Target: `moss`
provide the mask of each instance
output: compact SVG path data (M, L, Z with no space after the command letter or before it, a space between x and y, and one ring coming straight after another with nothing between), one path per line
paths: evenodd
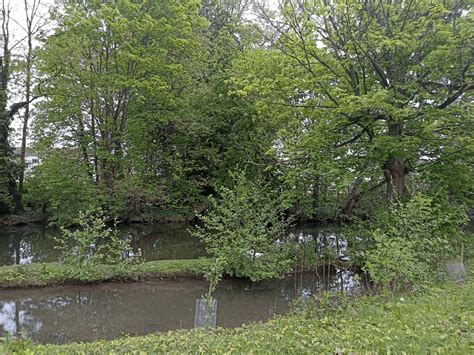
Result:
M38 354L170 353L293 353L297 354L314 353L354 353L367 352L386 353L390 352L425 353L441 353L462 354L473 353L474 347L473 325L474 321L474 282L470 281L463 286L447 284L421 295L413 295L402 298L365 297L349 301L335 310L320 317L316 317L310 312L297 312L271 320L263 324L256 324L235 329L199 330L181 330L140 337L127 337L111 341L100 341L89 343L78 343L63 345L34 345L27 341L18 341L5 345L4 352Z
M35 263L27 265L22 265L6 266L0 267L0 288L40 287L61 284L81 284L111 281L126 281L159 278L167 279L188 278L200 278L203 276L202 269L202 260L191 259L189 260L167 260L146 262L141 264L121 265L95 265L92 267L79 270L71 266L59 263Z

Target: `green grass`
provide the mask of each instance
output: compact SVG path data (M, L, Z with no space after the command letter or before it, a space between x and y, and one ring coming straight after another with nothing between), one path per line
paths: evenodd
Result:
M463 285L445 284L420 295L387 298L371 296L350 300L328 312L321 313L319 309L307 309L273 319L265 323L246 326L237 329L197 330L182 330L139 337L128 337L115 340L63 345L34 345L26 341L13 342L3 348L5 353L34 354L97 354L130 353L140 354L151 353L254 353L260 354L287 353L301 354L328 353L365 353L369 352L384 353L389 352L415 354L426 353L467 354L474 353L474 284L472 280Z
M4 266L0 267L0 288L37 287L50 286L60 284L81 284L111 281L121 281L138 280L158 278L168 279L183 278L202 278L202 260L192 259L189 260L167 260L146 262L141 264L119 265L97 265L87 268L78 269L69 265L58 263L36 263L25 265Z

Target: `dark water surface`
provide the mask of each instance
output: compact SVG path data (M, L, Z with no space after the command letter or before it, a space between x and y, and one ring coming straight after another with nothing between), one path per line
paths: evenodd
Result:
M204 247L197 239L191 236L186 226L175 224L157 224L153 225L134 224L119 227L120 233L124 235L128 235L131 240L132 251L135 255L140 249L145 261L175 259L191 259L200 257L205 255ZM60 253L56 248L55 237L60 237L60 230L56 228L34 225L30 226L8 227L0 228L0 265L27 264L33 262L54 262L60 259ZM315 241L318 249L330 247L337 249L340 257L348 246L345 240L341 238L338 226L332 225L303 224L292 228L289 232L290 237L300 242Z
M167 330L194 327L195 303L207 290L208 285L205 281L191 280L189 281L159 281L136 283L108 283L92 286L63 286L54 288L19 290L0 290L0 332L4 337L7 332L16 336L24 335L39 343L62 343L116 338L125 335L142 335ZM334 269L326 273L303 273L288 275L281 279L253 283L243 280L223 280L213 296L217 299L217 326L234 327L255 321L261 321L287 311L291 300L296 296L307 297L324 289L331 290L342 290L349 293L361 291L360 284L351 272Z
M140 248L145 261L173 259L190 259L197 258L205 254L204 248L197 239L191 236L186 226L175 224L163 224L149 225L133 224L125 226L120 226L119 230L122 235L128 235L131 240L132 251L136 254ZM33 262L54 262L60 259L60 252L54 248L57 244L54 237L60 237L61 231L56 228L34 225L30 226L8 227L0 228L0 265L25 264Z
M167 330L194 327L196 300L207 292L207 281L159 281L136 283L108 283L91 286L65 286L41 289L0 290L0 335L26 336L39 343L61 343L116 338L127 334L142 335ZM253 283L241 280L223 280L214 295L217 300L217 326L234 327L251 322L264 320L287 311L291 300L297 297L308 297L324 290L351 292L362 292L363 287L352 272L334 268L288 275L284 278ZM159 225L134 225L120 227L120 233L131 235L133 252L141 250L145 260L182 259L196 258L205 254L203 246L189 234L186 227L174 224ZM59 260L60 254L55 248L54 236L59 236L59 230L37 226L27 226L0 229L0 264L24 264L34 262L47 262ZM292 228L288 234L288 239L307 245L321 257L331 250L334 257L343 258L347 245L337 226L326 226L305 224Z

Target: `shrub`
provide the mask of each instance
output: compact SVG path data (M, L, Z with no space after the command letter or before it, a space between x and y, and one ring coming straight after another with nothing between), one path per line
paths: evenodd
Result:
M373 232L375 246L367 255L365 267L374 282L386 288L390 288L394 293L399 290L414 285L421 285L425 283L429 270L426 262L419 258L416 252L415 243L405 238L389 236L378 230Z
M98 187L94 184L89 172L89 167L74 155L74 153L66 150L59 152L53 152L44 157L42 164L35 168L33 175L26 180L24 201L25 205L34 209L39 209L44 210L51 214L51 222L63 226L68 226L74 223L73 219L82 210L86 210L101 204L101 194Z
M236 183L232 189L224 187L218 189L219 196L210 198L211 211L201 217L203 225L197 227L193 234L204 242L208 253L212 256L221 260L225 272L232 276L247 277L254 281L277 276L289 270L291 262L285 246L277 242L285 237L286 230L289 225L289 219L285 218L282 211L278 200L273 198L274 193L264 186L248 180L243 174L235 175Z
M202 297L208 301L212 301L212 295L221 279L222 279L222 275L225 269L226 261L223 259L218 257L210 261L206 260L201 264L204 274L205 279L209 282L209 286L207 294Z
M452 206L444 200L436 201L430 197L418 194L406 201L400 201L385 209L378 212L372 221L357 224L348 235L350 240L351 254L355 256L354 260L363 264L374 281L382 285L391 287L394 292L401 286L420 284L428 280L429 271L439 266L443 260L454 256L460 249L460 244L463 238L462 225L467 222L465 210L460 206Z
M64 263L74 267L67 271L75 274L73 275L67 275L74 278L87 280L95 279L97 270L96 266L102 264L114 264L120 266L131 260L126 257L127 253L130 249L129 240L120 236L115 228L108 227L106 223L107 218L101 209L80 212L78 218L74 219L78 227L72 230L62 227L62 236L55 239L58 243L57 248L61 250L63 254L62 258Z

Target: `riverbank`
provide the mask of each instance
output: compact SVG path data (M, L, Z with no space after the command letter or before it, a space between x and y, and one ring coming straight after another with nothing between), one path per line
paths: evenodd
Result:
M199 330L182 330L140 337L127 337L111 341L102 341L63 345L34 345L27 341L18 341L4 345L4 353L53 354L153 353L221 353L225 352L242 353L345 353L358 352L457 353L472 353L474 344L474 296L474 283L472 279L463 285L445 283L424 293L394 297L370 296L347 300L325 312L321 303L308 307L304 307L288 315L275 318L265 323L255 324L235 329Z
M154 279L203 278L202 265L203 261L199 259L189 259L187 260L167 260L151 261L137 264L115 265L94 265L93 267L80 270L69 265L58 263L35 263L23 265L3 266L0 267L0 289L15 288L41 287L65 284L87 284L112 281L134 281Z
M0 227L6 227L28 225L46 225L48 222L48 218L49 218L48 214L40 212L27 212L29 213L14 214L0 215Z
M79 269L74 266L57 262L45 263L35 263L20 265L0 266L0 289L12 289L46 287L52 287L60 285L84 285L111 282L135 282L147 280L203 279L206 259L163 260L159 260L133 264L108 265L104 264L93 265ZM338 267L360 273L360 268L351 268L346 263L318 265L324 269L299 269L292 272L319 271L323 274L328 272L328 268L334 268Z
M148 213L132 214L124 216L119 222L122 224L144 223L153 224L167 223L172 224L184 224L184 225L192 223L201 213L205 212L208 208L208 204L201 204L186 214L181 214L171 210L164 210L158 209ZM55 221L53 214L42 211L25 211L23 212L0 215L0 226L9 226L36 225L47 225ZM109 222L113 223L115 221L111 220Z

